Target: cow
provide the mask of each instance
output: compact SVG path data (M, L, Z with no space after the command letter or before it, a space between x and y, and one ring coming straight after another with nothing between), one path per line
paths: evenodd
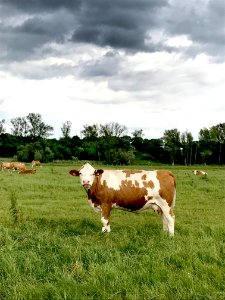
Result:
M174 175L171 171L161 170L150 171L140 170L95 170L95 168L88 163L86 163L78 170L70 170L69 173L73 176L80 176L80 181L87 193L89 202L94 209L101 212L102 232L110 232L110 213L112 208L124 209L131 212L138 212L150 208L162 216L163 226L163 230L173 237L174 233L174 228L175 216L173 212L173 207L175 206L176 192L176 180Z
M1 168L2 172L4 170L12 170L13 168L13 166L11 162L2 162L1 164Z
M193 171L194 175L199 176L207 176L208 174L204 171L199 170L195 170Z
M13 170L21 170L26 169L26 167L24 163L20 162L12 162L11 165Z
M35 166L42 167L42 165L40 161L34 160L30 163L32 164L32 168Z
M34 169L23 169L19 171L18 174L35 174L36 172L36 170Z

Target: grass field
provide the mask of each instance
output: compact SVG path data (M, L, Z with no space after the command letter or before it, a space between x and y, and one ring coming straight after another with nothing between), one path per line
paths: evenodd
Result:
M35 175L20 175L16 172L0 171L0 299L18 300L67 299L124 299L137 300L148 299L161 300L168 299L225 300L225 167L207 167L203 169L209 173L207 178L195 177L192 173L193 167L166 167L174 172L177 178L177 198L175 210L176 218L174 239L162 233L162 220L152 211L147 211L140 214L134 214L123 211L113 210L111 217L111 233L105 234L101 233L100 215L89 206L86 194L78 179L69 175L68 170L78 167L72 163L64 164L47 164L40 168ZM154 165L142 167L144 169L155 169Z

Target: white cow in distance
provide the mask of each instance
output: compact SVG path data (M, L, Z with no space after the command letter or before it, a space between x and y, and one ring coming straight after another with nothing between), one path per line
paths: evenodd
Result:
M41 162L37 160L34 160L30 163L32 164L32 168L35 166L42 167L42 166Z
M199 176L207 176L208 175L205 171L199 170L195 170L193 171L194 175Z

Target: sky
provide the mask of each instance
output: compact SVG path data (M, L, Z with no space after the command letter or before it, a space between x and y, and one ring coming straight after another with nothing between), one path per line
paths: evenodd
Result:
M181 133L189 131L197 141L200 129L207 128L225 122L225 0L102 0L0 0L0 120L5 119L6 132L11 133L11 119L26 116L30 113L40 113L44 123L54 127L53 137L62 137L61 125L67 121L72 122L71 136L80 134L85 125L104 124L115 122L127 127L129 136L136 130L142 129L145 138L161 138L165 130L177 129Z

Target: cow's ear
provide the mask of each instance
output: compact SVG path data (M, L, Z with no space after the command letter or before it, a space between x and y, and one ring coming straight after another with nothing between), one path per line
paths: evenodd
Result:
M94 174L96 175L94 176L98 176L101 175L104 171L101 169L97 169L99 170L95 170Z
M75 176L79 176L80 175L79 171L75 170L71 170L69 171L70 175Z

